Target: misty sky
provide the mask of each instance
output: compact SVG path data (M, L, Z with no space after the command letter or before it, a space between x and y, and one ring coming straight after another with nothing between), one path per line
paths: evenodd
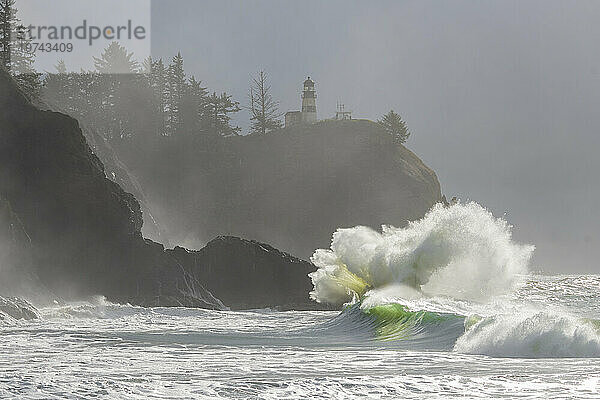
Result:
M402 114L414 134L406 144L438 173L444 194L478 201L500 216L505 212L518 240L537 245L534 266L551 272L600 271L599 217L595 207L599 196L600 94L599 1L360 1L153 1L152 18L152 47L154 56L171 57L178 48L183 54L187 69L211 88L226 90L245 103L250 74L264 68L271 78L274 93L284 110L299 109L299 87L307 74L317 82L319 119L333 115L337 101L343 101L356 117L375 119L391 108ZM239 124L247 124L242 113Z
M183 53L186 69L211 89L230 92L245 105L251 75L264 68L283 111L300 109L300 85L308 74L316 81L318 118L331 117L339 100L359 118L376 119L391 108L402 114L413 134L406 145L437 172L444 194L478 201L499 216L506 212L518 240L537 245L534 266L555 272L600 272L599 216L594 207L600 194L599 174L600 94L600 2L592 1L367 1L331 0L327 1L243 0L236 1L152 0L151 32L153 57L171 58L179 50ZM96 5L89 20L109 24L132 18L146 25L144 0L137 0L119 8L110 1ZM73 20L81 19L80 7L47 8L34 6L42 0L19 0L21 12L61 22L69 14ZM89 54L82 50L70 55L67 63L78 71L80 63L91 62ZM235 118L238 125L248 128L248 113L242 112Z
M72 36L72 40L58 40L53 43L73 43L73 52L36 52L35 63L35 68L39 71L55 72L55 67L58 61L62 59L69 71L94 70L93 56L99 56L110 41L100 38L89 42L89 30L91 25L101 29L109 27L127 26L129 19L133 27L142 26L146 31L142 40L127 37L127 31L123 31L119 41L123 45L139 59L143 59L150 55L151 31L151 0L104 0L100 2L93 0L25 0L16 0L17 15L24 26L33 26L32 32L33 42L41 43L48 42L48 30L42 31L40 40L38 27L57 27L57 31L61 33L61 27L70 27L73 35L85 35L85 39L78 40ZM84 20L86 29L76 34L77 27L83 27Z

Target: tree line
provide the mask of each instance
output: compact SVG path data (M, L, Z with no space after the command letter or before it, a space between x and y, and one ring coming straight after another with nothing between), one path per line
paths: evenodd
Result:
M83 120L89 125L105 134L107 138L112 140L132 138L143 129L144 135L165 136L232 136L241 134L241 128L232 124L232 116L243 108L226 92L210 92L196 77L185 73L183 56L179 53L167 64L161 59L146 58L140 65L126 49L117 42L112 42L99 57L94 57L94 70L68 73L66 65L61 60L56 66L56 71L45 75L40 92L41 99L50 105ZM278 104L273 98L265 73L261 71L253 80L248 107L251 117L250 133L267 133L281 127L280 114L277 109Z
M69 73L64 61L60 60L55 67L55 71L41 74L34 70L35 54L27 51L25 29L18 19L14 0L0 0L0 60L31 100L40 100L51 107L69 114L101 133L110 141L137 139L143 140L152 137L223 137L241 134L241 128L232 124L232 116L241 110L240 102L235 100L226 92L209 91L195 76L185 74L183 56L179 53L166 63L161 59L146 58L141 64L123 46L116 42L110 43L99 56L93 58L94 70ZM282 127L280 105L273 97L266 73L262 71L251 78L247 109L250 115L250 134L265 134ZM399 143L404 143L410 134L405 123L397 113L391 111L379 120L379 125Z
M229 136L241 134L241 128L232 124L232 116L242 109L239 102L226 92L209 91L196 77L185 74L183 56L179 53L167 63L160 59L147 58L140 64L120 43L112 42L98 57L94 57L94 70L69 73L64 61L60 60L53 71L41 74L34 70L35 54L27 50L26 43L30 42L25 33L26 29L18 18L14 0L0 0L0 61L31 100L40 100L51 107L72 115L103 134L110 140L133 138L137 135L165 137L197 135L212 136ZM261 71L252 81L248 110L251 115L250 133L265 133L281 127L280 114L277 109L278 103L273 99L265 73Z
M67 67L62 61L57 64L55 73L45 74L41 90L41 98L46 102L76 117L81 118L94 128L102 132L111 140L132 138L143 129L144 135L165 136L192 136L218 137L240 135L241 128L232 124L232 116L243 108L226 92L211 92L194 76L185 74L183 56L179 52L167 65L162 58L156 59L148 58L140 65L126 49L117 42L112 42L99 57L94 57L94 71L83 71L76 73L67 73ZM273 98L266 74L262 70L252 79L248 107L251 117L250 134L264 134L281 127L278 104Z
M156 59L148 58L140 65L126 49L117 42L112 42L99 57L94 57L94 70L68 74L66 65L61 60L56 66L56 71L45 75L39 96L49 104L83 120L92 127L102 132L111 140L132 138L143 129L144 135L165 136L189 136L193 135L216 136L232 136L241 134L241 128L232 124L232 116L243 108L226 92L211 92L194 76L185 74L183 56L179 52L167 65L162 58ZM281 127L278 104L272 97L266 75L262 70L252 81L248 109L251 116L250 133L263 134Z
M137 134L159 136L177 136L200 135L227 136L239 134L240 128L231 124L232 115L242 109L229 93L209 92L198 79L185 73L183 56L179 53L167 64L161 59L148 58L140 65L126 49L116 42L112 42L99 57L94 58L95 71L83 71L76 73L67 73L67 68L62 61L56 67L56 72L45 75L41 98L47 103L83 120L112 140L132 138Z

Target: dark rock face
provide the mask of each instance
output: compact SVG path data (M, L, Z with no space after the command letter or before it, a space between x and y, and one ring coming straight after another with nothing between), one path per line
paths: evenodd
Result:
M103 165L89 148L75 120L63 114L40 110L32 106L19 92L4 70L0 70L0 196L10 208L10 221L18 220L30 240L28 270L53 293L64 298L101 294L112 300L147 305L180 305L213 308L221 308L220 303L198 288L192 293L186 288L196 286L164 251L163 246L141 238L140 230L143 222L139 204L135 198L106 177ZM22 261L19 256L9 262Z
M232 309L249 309L273 307L283 310L323 309L325 306L312 302L309 298L309 292L313 287L307 273L313 272L316 268L310 263L282 252L268 245L235 237L220 236L211 241L199 251L190 251L180 247L167 251L183 265L198 281L202 282L210 289L211 293L220 299Z
M31 239L25 227L18 216L13 211L10 203L0 193L0 294L7 296L24 296L33 301L37 301L43 298L49 298L50 294L43 284L37 279L37 275L32 272L33 248Z

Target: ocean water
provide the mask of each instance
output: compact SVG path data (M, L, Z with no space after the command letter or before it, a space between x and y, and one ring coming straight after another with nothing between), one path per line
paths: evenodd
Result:
M478 306L461 304L441 298L430 301L430 307L446 308L437 320L408 311L390 310L386 318L372 318L358 303L340 312L214 311L180 308L145 308L111 304L102 300L42 308L40 320L6 322L0 326L0 398L5 399L103 399L215 399L266 399L437 398L600 398L600 333L591 320L600 319L600 276L528 276L524 286L505 301L521 306L511 310L508 306L489 321L472 322L449 311Z
M41 318L29 321L6 318L0 321L0 399L373 399L495 398L600 399L600 275L532 275L529 264L534 247L513 242L510 225L473 202L446 207L436 206L422 219L403 228L383 227L381 233L362 226L335 231L330 249L318 249L311 259L318 269L310 275L315 289L309 294L314 300L339 305L339 312L314 312L255 310L240 312L174 308L145 308L107 303L102 298L38 308Z

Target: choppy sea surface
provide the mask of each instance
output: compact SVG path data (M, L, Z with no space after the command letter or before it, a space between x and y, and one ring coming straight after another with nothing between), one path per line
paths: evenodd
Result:
M215 311L180 308L145 308L107 303L101 299L40 309L40 320L0 322L0 399L274 399L350 399L354 398L405 399L466 397L471 398L600 398L600 276L579 276L526 276L525 285L511 295L482 304L439 297L373 306L357 303L339 312Z

